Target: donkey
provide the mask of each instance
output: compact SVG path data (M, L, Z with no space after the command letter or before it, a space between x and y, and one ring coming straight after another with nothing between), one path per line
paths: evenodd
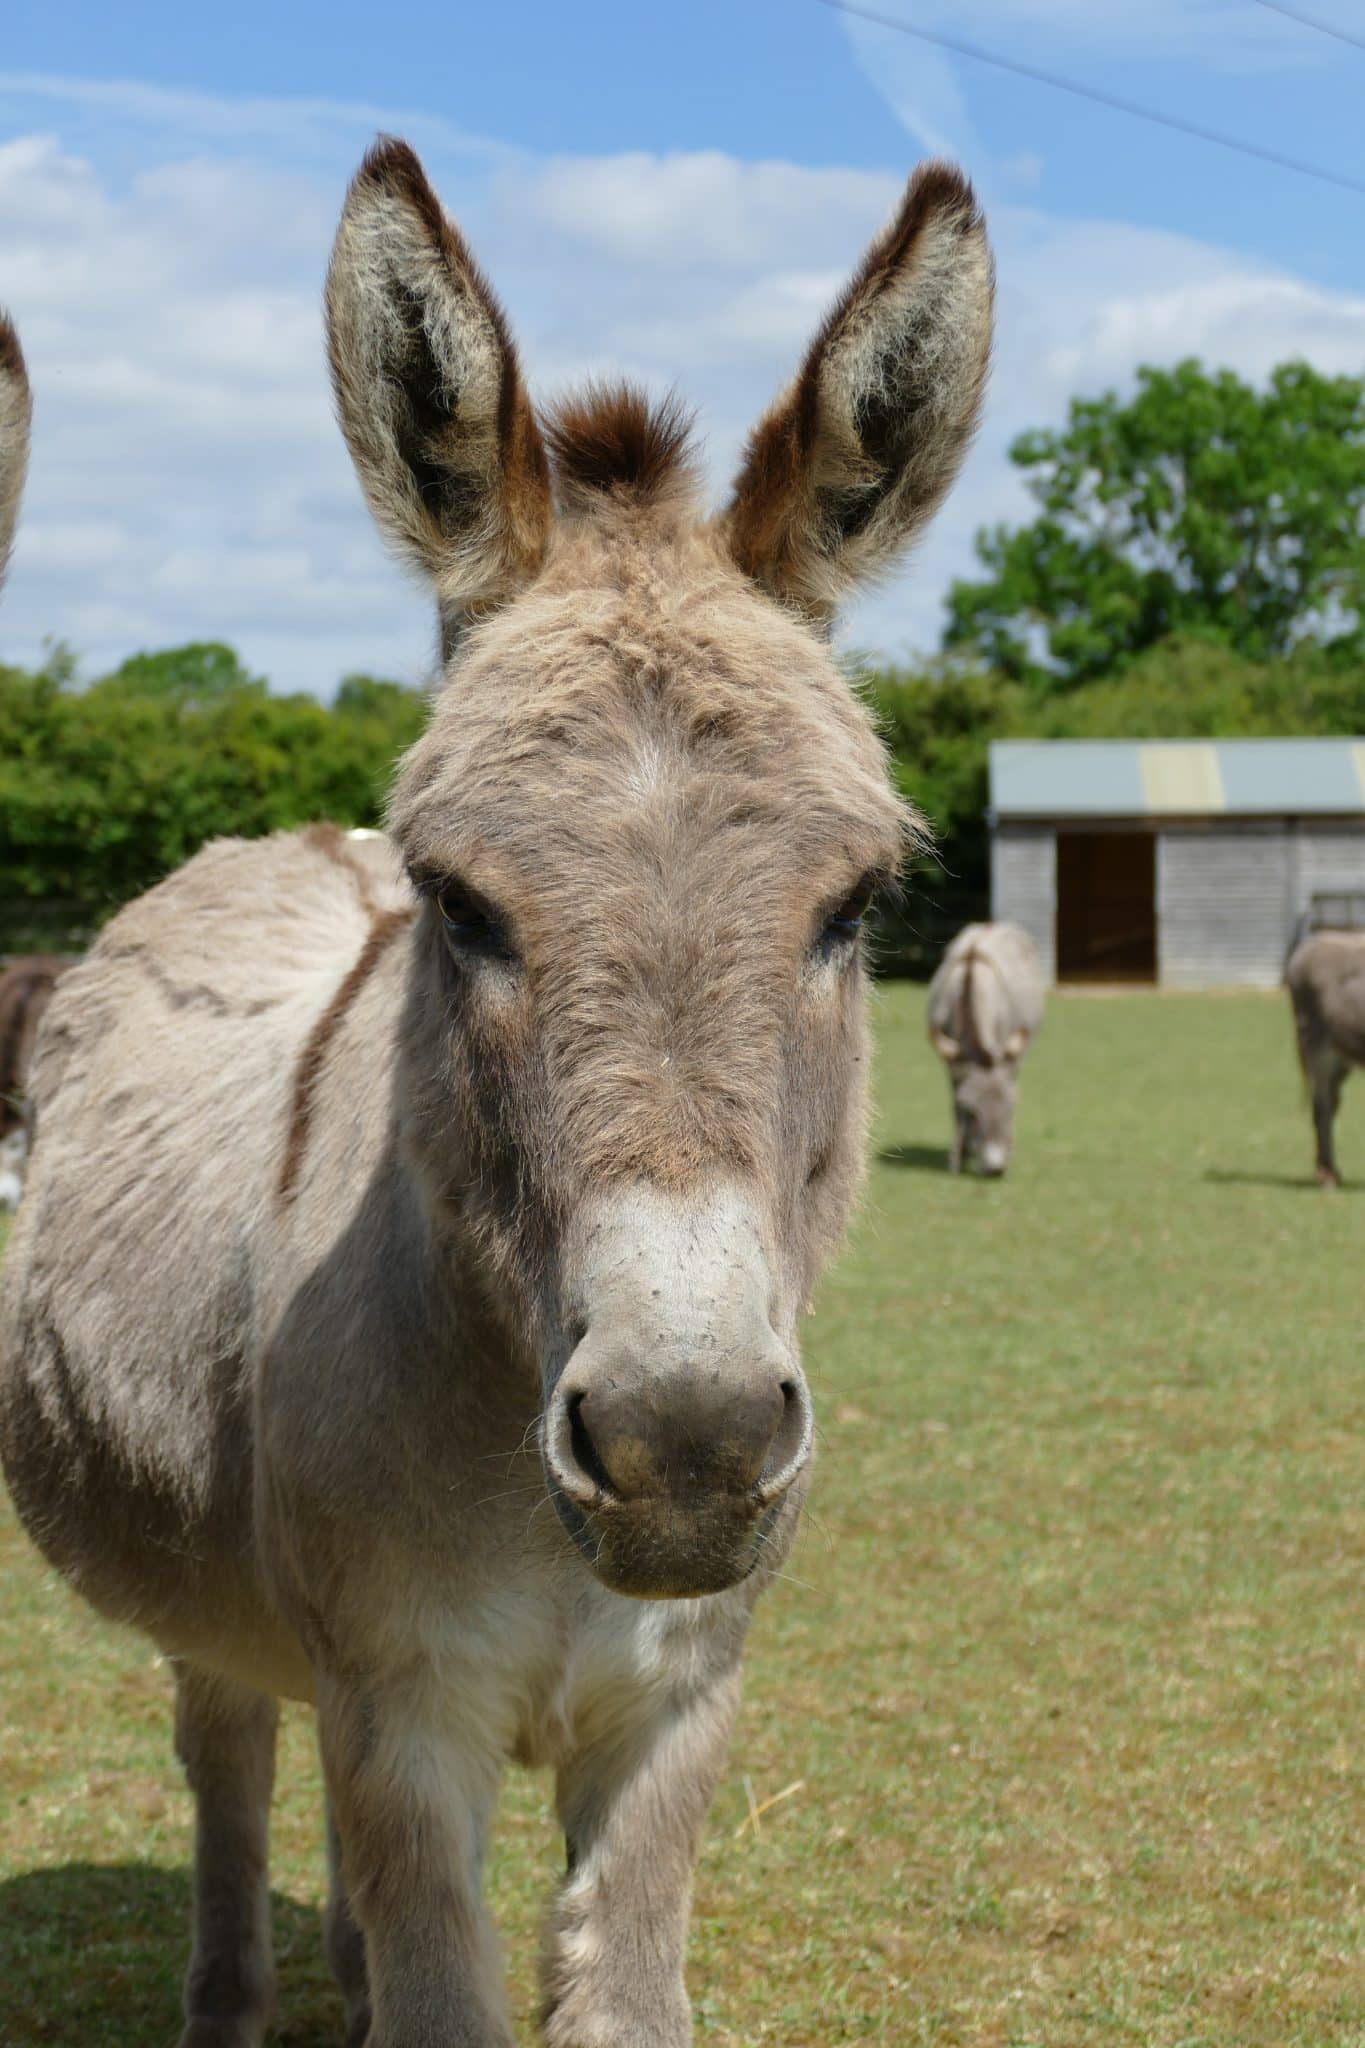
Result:
M26 1100L29 1074L38 1028L60 975L68 963L57 956L40 954L15 958L0 973L0 1210L15 1207L21 1193L27 1148Z
M502 313L408 147L382 141L350 187L327 282L329 353L342 427L379 526L434 585L446 658L428 730L400 764L384 839L319 827L254 843L216 842L116 918L55 994L37 1057L38 1142L4 1278L0 1445L19 1513L48 1557L97 1608L141 1626L174 1662L178 1747L197 1801L194 1927L181 2048L258 2048L272 2001L265 1848L277 1696L315 1702L329 1809L328 1950L347 2002L349 2042L375 2048L509 2048L511 2037L479 1872L503 1760L553 1768L568 1860L547 1924L542 2027L551 2048L682 2048L692 2037L682 1965L692 1867L736 1707L742 1647L755 1599L790 1544L809 1473L813 1410L797 1351L797 1316L842 1228L860 1170L868 1051L859 928L876 883L902 860L907 829L871 719L830 656L826 630L839 597L889 564L943 496L973 431L989 352L993 271L973 192L953 168L924 165L750 443L727 509L701 519L687 424L675 405L598 387L537 420Z
M27 465L31 417L31 397L22 350L12 321L0 310L0 586L5 580Z
M1321 930L1309 934L1292 951L1284 973L1292 1004L1300 1062L1311 1096L1316 1141L1315 1174L1320 1185L1339 1188L1341 1181L1334 1150L1334 1125L1344 1081L1353 1066L1365 1066L1365 931Z
M31 416L31 398L22 351L12 321L0 310L0 587L5 580L27 465ZM20 1110L27 1053L31 1043L30 1006L19 999L19 983L8 971L0 976L0 1210L13 1207L20 1195L25 1145ZM41 996L32 1010L32 1026L41 1012Z
M930 984L926 1016L930 1041L948 1067L953 1100L954 1134L948 1168L956 1174L971 1159L988 1178L1004 1174L1011 1152L1020 1060L1042 1023L1044 1004L1042 969L1033 941L1020 927L1003 922L969 924L952 941Z

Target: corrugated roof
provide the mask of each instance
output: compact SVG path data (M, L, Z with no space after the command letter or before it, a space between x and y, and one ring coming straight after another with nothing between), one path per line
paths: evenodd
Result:
M990 798L993 810L1002 817L1280 815L1365 813L1365 739L1268 739L1201 741L1011 740L989 744Z

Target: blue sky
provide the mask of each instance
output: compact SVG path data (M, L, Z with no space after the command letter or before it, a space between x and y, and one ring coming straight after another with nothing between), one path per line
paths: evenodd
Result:
M1290 352L1338 370L1365 366L1365 199L1146 125L804 0L703 0L691 5L280 6L242 0L233 10L69 5L8 8L0 80L0 296L20 319L39 401L31 489L0 630L0 649L25 660L50 631L68 636L93 667L138 646L209 633L231 638L281 686L328 690L347 667L418 675L431 644L425 602L386 560L367 523L327 410L317 306L328 245L348 173L378 126L408 134L499 285L539 387L554 390L586 370L626 370L699 402L718 492L744 435L920 154L946 151L966 164L986 200L1001 269L1000 345L986 426L959 491L908 571L847 622L850 637L896 654L934 645L946 581L970 569L973 528L1025 509L1004 449L1022 425L1059 418L1072 393L1128 383L1138 362L1200 353L1257 377ZM1247 0L874 0L879 10L1365 180L1359 118L1365 54ZM1306 11L1365 37L1351 0L1302 0Z

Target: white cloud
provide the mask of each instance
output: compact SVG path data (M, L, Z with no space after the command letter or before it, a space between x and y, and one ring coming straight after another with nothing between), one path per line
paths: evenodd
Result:
M209 139L268 144L273 152L302 153L342 134L403 133L416 144L495 163L516 158L515 149L420 110L401 110L374 103L323 98L235 97L154 85L134 80L93 80L56 74L0 72L0 97L80 110L138 126L145 134L175 135L200 147Z
M880 173L843 169L814 169L779 161L744 163L717 150L654 156L640 151L599 158L558 158L504 172L498 190L504 211L524 209L567 239L583 242L617 261L674 271L692 268L749 272L770 262L782 248L799 249L804 263L847 262L850 241L894 204L899 181Z
M861 70L885 100L922 152L976 164L982 161L985 153L967 111L966 101L954 68L956 60L934 46L860 16L846 15L844 32Z
M903 648L937 643L942 594L953 577L973 573L972 537L977 527L1029 517L1033 507L1019 475L1008 462L1008 443L1029 425L1062 423L1071 396L1131 387L1139 366L1196 356L1260 382L1278 361L1302 356L1327 373L1358 375L1365 360L1365 296L1332 292L1187 237L1108 222L1066 222L1021 209L1001 208L992 221L999 272L997 346L983 428L963 475L914 562L905 590L880 593L862 606L849 627L858 643Z
M849 49L867 79L920 150L970 163L981 189L992 197L1027 190L1042 179L1043 152L1023 152L996 161L970 117L964 84L983 75L982 63L966 51L1066 77L1081 87L1123 91L1123 66L1168 62L1184 75L1314 73L1331 60L1330 39L1305 33L1301 24L1243 0L1147 0L1138 8L1123 0L922 0L911 10L882 5L861 14L841 10ZM1039 133L1045 147L1052 117L1045 103L1039 107ZM912 32L917 29L946 38L947 48Z
M418 676L433 642L427 598L383 556L329 411L318 300L346 174L365 137L348 133L325 166L271 160L251 115L232 146L165 152L186 116L177 95L133 177L121 179L70 140L73 122L0 145L0 295L17 313L35 381L36 409L32 479L0 624L0 650L32 660L45 633L66 635L95 668L140 647L211 635L228 638L279 686L329 690L348 667ZM476 164L461 137L428 157L506 299L536 387L545 393L586 370L633 374L698 402L718 493L748 428L789 373L833 292L896 198L895 176L740 162L718 154L539 160L494 150ZM1029 208L1000 206L991 221L1000 259L1000 341L985 428L962 482L909 571L850 620L850 637L894 650L935 645L945 583L971 569L974 527L1027 508L1005 447L1024 425L1060 418L1071 394L1129 380L1139 362L1196 353L1258 376L1289 353L1352 370L1365 358L1365 304L1192 240L1109 222L1061 222ZM288 130L287 108L270 102L277 131Z

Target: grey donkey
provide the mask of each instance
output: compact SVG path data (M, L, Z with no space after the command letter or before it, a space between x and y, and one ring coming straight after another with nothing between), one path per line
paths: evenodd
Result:
M750 1610L792 1540L809 1471L813 1409L798 1354L797 1317L841 1231L861 1168L868 1048L859 927L871 893L901 859L910 828L869 717L830 655L826 630L837 599L891 562L944 494L973 430L988 356L993 282L981 215L958 172L924 166L750 444L727 509L702 517L685 420L630 390L591 390L543 420L532 411L502 313L407 147L381 143L349 191L328 279L329 352L342 425L379 526L434 586L446 659L428 730L400 765L383 839L320 827L255 843L217 842L119 916L57 990L38 1044L34 1163L5 1270L0 1335L0 1446L19 1513L46 1555L98 1609L143 1628L175 1663L177 1740L197 1802L194 1927L181 2048L258 2048L272 2004L266 1841L278 1696L315 1702L330 1816L329 1951L347 2001L349 2042L375 2048L507 2048L512 2040L480 1874L499 1775L508 1758L554 1770L568 1863L547 1918L542 2027L552 2048L680 2048L692 2038L683 1960L692 1868L733 1719Z
M1019 1063L1043 1021L1045 995L1041 964L1034 943L1020 927L1001 921L967 925L951 943L930 985L926 1015L930 1041L948 1067L953 1103L954 1135L948 1164L955 1174L970 1160L989 1178L1004 1174L1012 1149Z
M1286 966L1286 982L1292 1002L1300 1062L1310 1091L1315 1134L1315 1175L1320 1184L1333 1188L1341 1184L1334 1150L1334 1124L1344 1081L1352 1066L1365 1065L1365 932L1325 930L1309 934L1293 949Z
M12 321L0 310L0 587L5 580L28 459L31 418L31 397L22 350Z
M20 1195L26 1144L21 1111L26 1054L31 1040L30 1021L40 1014L41 997L35 1005L16 1003L21 977L9 972L0 975L0 1211L13 1207ZM31 417L31 398L22 351L12 321L0 310L0 588L5 581L28 459Z

